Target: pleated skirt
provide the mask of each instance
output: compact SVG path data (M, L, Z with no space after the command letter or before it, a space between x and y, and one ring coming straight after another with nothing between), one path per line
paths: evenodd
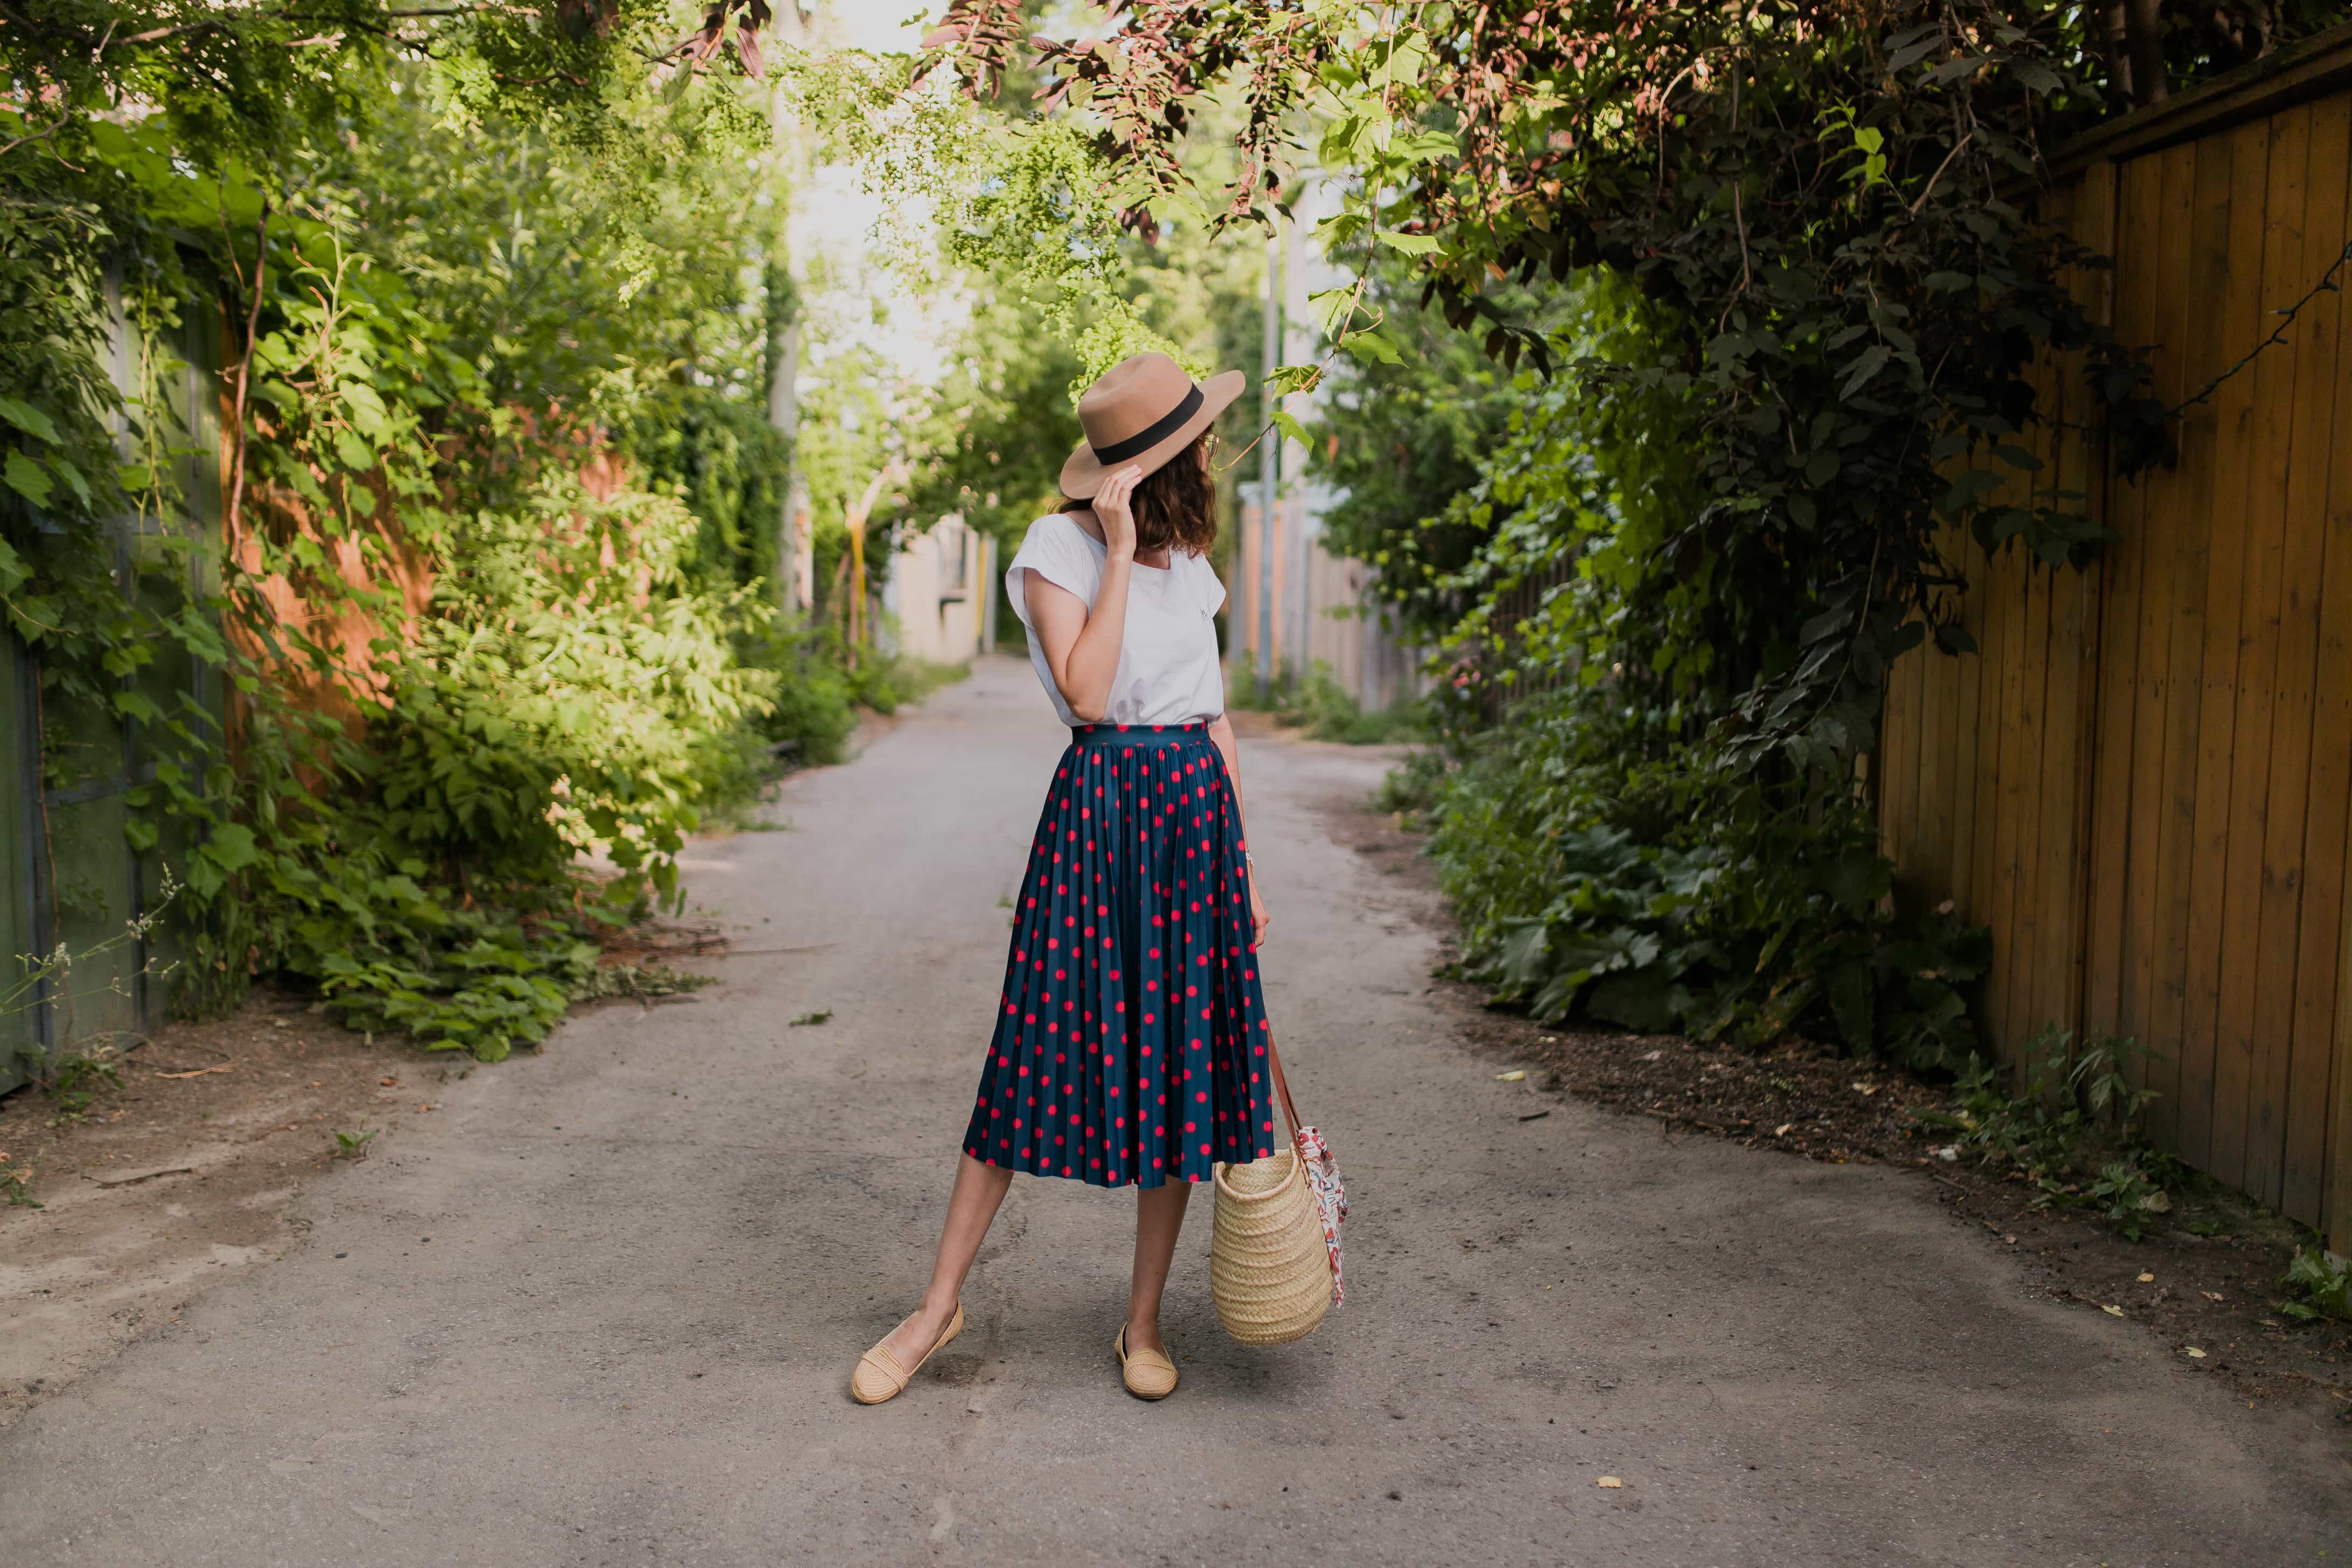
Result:
M1214 1163L1265 1158L1275 1147L1274 1111L1265 1049L1268 1031L1251 935L1245 847L1230 778L1204 724L1157 726L1097 725L1077 729L1054 775L1018 898L1001 1005L963 1148L985 1163L1108 1186L1210 1180Z

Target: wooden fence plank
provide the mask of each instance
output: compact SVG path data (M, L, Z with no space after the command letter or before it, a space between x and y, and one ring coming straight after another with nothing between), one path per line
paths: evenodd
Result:
M1923 908L1931 908L1953 896L1951 860L1954 824L1960 791L1953 772L1954 709L1958 699L1957 659L1937 649L1931 642L1919 651L1919 733L1918 772L1922 784L1922 810L1913 853L1920 873L1917 885Z
M2273 1206L2282 1202L2303 894L2319 585L2324 566L2325 464L2316 495L2307 472L2330 439L2336 383L2332 329L2322 341L2317 317L2289 322L2286 344L2267 352L2255 366L2261 460L2254 479L2260 507L2274 507L2275 578L2267 598L2269 728L2258 747L2266 767L2262 839L2239 859L2252 893L2251 1070L2244 1109L2244 1190ZM2316 116L2306 107L2276 117L2264 266L2266 312L2301 296L2343 241L2313 234L2313 220L2340 207L2343 165L2318 150ZM2337 198L2315 200L2315 184L2335 187ZM2313 268L2314 250L2324 247L2327 258Z
M2008 547L2018 561L2023 632L2019 658L2016 770L2005 791L2004 814L2011 816L2010 920L2014 931L2008 1004L2013 1038L2031 1037L2050 1021L2040 1011L2048 938L2042 899L2044 885L2043 806L2053 793L2048 741L2051 689L2058 655L2053 645L2053 574L2019 542ZM2040 431L2031 433L2022 442L2045 467L2015 485L2025 505L2037 506L2048 501L2051 452ZM2047 396L2051 366L2036 368L2037 393Z
M2146 806L2147 792L2133 762L2147 725L2160 723L2160 715L2143 721L2137 700L2143 598L2149 563L2145 484L2105 484L2100 515L2120 536L2100 563L2100 624L2105 642L2098 669L2095 742L2093 748L2089 925L2084 996L2085 1028L2126 1035L2136 1027L2126 1004L2128 891L2134 866L2130 852L2134 810ZM2105 164L2086 176L2114 193L2113 241L2100 247L2105 254L2156 255L2164 163L2149 157L2120 170ZM2111 321L2121 342L2144 344L2155 337L2152 269L2137 266L2115 279ZM2150 1088L2146 1064L2138 1064L2134 1082Z
M1955 559L1969 586L1955 601L1958 625L1976 643L1979 652L1958 658L1953 678L1955 699L1950 725L1952 840L1948 857L1948 895L1969 921L1981 921L1979 907L1973 900L1972 875L1976 858L1979 785L1983 762L1983 693L1988 628L1985 612L1986 564L1973 538L1961 530L1955 544Z
M2012 941L2008 1007L2012 1038L2031 1038L2049 1022L2037 1012L2039 962L2045 937L2041 903L2042 803L2050 789L2045 763L2051 644L2052 574L2018 544L2010 548L2019 557L2021 624L2014 773L2005 783L2004 815L2010 818L2010 851L2006 863Z
M1981 626L1974 706L1975 722L1970 856L1959 904L1972 921L1992 926L1996 913L1993 901L1994 861L1997 849L2005 640L2011 618L2006 612L2004 561L1979 550L1973 552L1977 566L1972 581L1974 606ZM1989 984L1982 1003L1991 1037L1999 1042L2003 1026L1997 991ZM2000 963L2001 936L1996 930L1993 963Z
M2124 907L2124 983L2116 1031L2146 1043L2157 980L2157 847L2165 832L2164 748L2173 643L2173 516L2159 496L2165 475L2140 475L2132 488L2138 496L2138 657L2133 664L2131 752L2125 765L2131 775L2131 821L2126 828L2126 903ZM2134 343L2153 343L2181 330L2177 287L2161 287L2166 267L2185 246L2184 229L2166 223L2173 196L2187 213L2190 195L2172 190L2197 173L2197 150L2184 149L2124 166L2124 209L2128 255L2159 257L2159 268L2133 268L2139 309L2121 319ZM2158 395L2166 394L2166 380L2178 384L2178 353L2155 359ZM2167 1073L2158 1114L2177 1114L2179 1101ZM2178 1073L2178 1056L2168 1056L2166 1065Z
M2313 526L2324 552L2318 582L2302 910L2292 1031L2282 1207L2326 1230L2336 1251L2352 1251L2352 1110L2345 1107L2352 1088L2352 1020L2339 1023L2339 1006L2352 1007L2352 957L2347 957L2347 899L2352 892L2352 393L2342 384L2352 331L2338 292L2313 304L2314 360L2333 385L2333 405L2315 460L2296 463L2298 495L2315 497ZM2352 232L2352 195L2343 162L2336 162L2332 180L2314 182L2305 264L2317 277L2321 253L2338 251ZM2339 97L2314 106L2314 150L2352 146L2352 98ZM2297 407L2296 450L2309 454L2303 421L2311 411ZM2315 171L2328 171L2331 159L2315 156Z
M1984 672L1995 708L1987 717L1992 729L1994 773L1985 858L1985 923L1992 927L1992 975L1985 994L1985 1010L1998 1040L2018 1041L2028 1026L2016 1013L2016 976L2029 950L2018 904L2018 827L2027 816L2032 781L2025 768L2030 721L2040 721L2025 685L2025 668L2032 660L2032 595L2030 591L2030 556L2012 540L1995 558L1989 574L1995 615L1991 667ZM2011 479L1997 493L2003 501L2025 500L2025 486Z
M2338 1253L2352 1252L2352 978L2338 984L2328 1133L2326 1197L2320 1224ZM2347 891L2347 907L2341 917L2342 933L2337 972L2340 976L2352 975L2352 891Z
M2206 590L2206 632L2197 705L2199 733L2185 945L2188 986L2180 1035L2183 1061L2181 1148L2188 1159L2228 1181L2235 1181L2236 1138L2222 1142L2231 1163L2217 1164L2213 1108L2220 1054L2223 897L2226 891L2231 822L2229 792L2236 730L2235 693L2246 563L2242 517L2244 472L2231 434L2242 426L2250 384L2232 380L2183 421L2183 468L2189 475L2193 515L2204 521L2211 540ZM2220 139L2200 143L2200 202L2196 223L2212 247L2196 246L2192 258L2191 290L2211 305L2193 316L2189 363L2192 385L2201 384L2256 341L2261 310L2262 183L2267 168L2269 128L2266 121L2241 128ZM2219 190L2208 190L2209 163L2221 183Z
M2080 821L2087 779L2084 736L2094 673L2085 631L2095 621L2095 563L2079 571L2068 567L2044 573L2050 591L2049 656L2039 858L2041 946L2037 969L2035 1015L2074 1033L2081 1027L2082 926L2084 859ZM2085 413L2071 358L2050 365L2051 401L2061 420L2049 429L2051 504L2079 508L2089 489L2084 456L2065 425Z
M2273 349L2222 390L2230 399L2221 432L2244 471L2245 587L2239 617L2235 741L2230 765L2230 857L2221 893L2221 984L2215 1031L2214 1160L2238 1184L2267 1204L2277 1201L2279 1150L2275 1120L2268 1140L2256 1138L2252 1117L2257 1085L2269 1074L2273 1056L2281 1080L2285 1077L2285 1031L2267 1038L2257 1026L2262 1009L2263 855L2268 842L2277 695L2282 578L2286 563L2286 486L2295 387L2295 357ZM2302 293L2304 182L2312 142L2308 118L2289 112L2270 121L2270 158L2263 185L2263 233L2254 333L2250 344L2270 334L2272 303ZM2283 998L2294 993L2292 931L2282 950L2290 963L2280 986Z
M2158 1123L2177 1146L2186 1136L2192 1065L2183 1043L2189 870L2194 826L2200 671L2205 637L2205 593L2210 539L2208 514L2193 509L2189 487L2168 472L2144 474L2151 542L2161 541L2163 566L2151 558L2147 610L2158 619L2163 649L2151 658L2148 632L2142 633L2143 700L2157 714L2152 753L2135 757L2142 779L2155 781L2143 833L2135 832L2136 900L2147 920L2137 953L2140 1006L2133 1033L2142 1046L2164 1055L2157 1082L2168 1090ZM2196 285L2218 289L2227 239L2228 164L2217 149L2192 144L2166 154L2160 236L2155 387L2168 406L2186 396L2194 359L2190 342L2211 315L2211 296Z

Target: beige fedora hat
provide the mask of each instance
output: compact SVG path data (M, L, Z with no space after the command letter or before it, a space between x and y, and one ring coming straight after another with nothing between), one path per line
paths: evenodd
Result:
M1132 355L1104 374L1080 398L1076 410L1086 438L1064 466L1059 481L1062 493L1074 500L1094 497L1109 474L1129 466L1139 466L1147 474L1160 468L1191 444L1246 387L1246 376L1241 371L1227 371L1199 384L1169 355L1154 352Z

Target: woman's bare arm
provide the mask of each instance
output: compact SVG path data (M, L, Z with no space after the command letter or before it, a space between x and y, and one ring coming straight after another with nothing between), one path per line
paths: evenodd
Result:
M1143 473L1132 466L1109 477L1093 501L1093 510L1103 533L1107 556L1093 605L1087 605L1075 595L1031 572L1025 577L1024 600L1057 689L1073 716L1087 722L1099 722L1105 716L1120 655L1137 536L1128 500Z

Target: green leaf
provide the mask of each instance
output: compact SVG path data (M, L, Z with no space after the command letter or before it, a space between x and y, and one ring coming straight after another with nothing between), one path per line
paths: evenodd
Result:
M1396 366L1402 363L1396 345L1377 329L1364 329L1350 333L1342 340L1339 346L1361 363L1369 363L1376 362Z
M1321 381L1321 366L1311 365L1280 366L1264 381L1264 386L1276 396L1286 396L1295 393L1310 390Z
M1422 256L1433 253L1441 248L1441 242L1433 237L1388 230L1379 230L1375 236L1380 243L1408 256Z
M253 830L245 825L230 823L215 826L197 851L197 857L222 876L231 875L253 864L261 856Z
M15 397L0 395L0 419L5 419L18 429L49 445L60 445L60 437L47 416L40 410Z
M151 698L144 693L134 689L118 691L112 694L113 706L121 716L142 722L152 722L160 717L160 710Z
M1891 358L1893 351L1885 344L1875 344L1865 350L1857 359L1853 366L1848 373L1840 392L1841 401L1850 399L1885 366Z
M1271 416L1272 422L1286 438L1303 447L1311 447L1312 442L1304 426L1287 411L1276 408Z
M46 506L54 489L54 481L41 467L21 450L12 450L8 453L4 472L0 472L7 485L36 506Z
M1321 331L1327 337L1335 336L1359 297L1358 289L1351 285L1309 294L1309 307L1316 311Z

